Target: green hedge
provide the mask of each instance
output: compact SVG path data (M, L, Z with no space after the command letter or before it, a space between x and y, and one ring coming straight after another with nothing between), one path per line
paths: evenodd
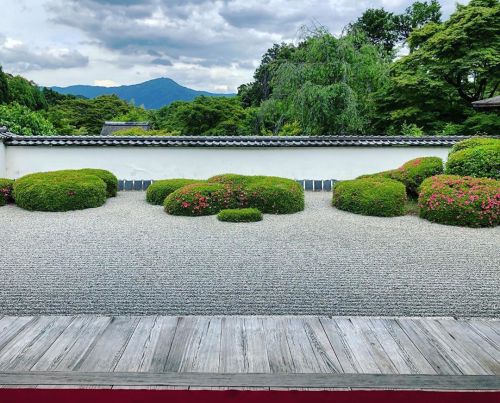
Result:
M453 175L440 175L426 179L421 186L421 192L419 197L420 217L442 224L476 227L496 226L500 224L500 181L487 178L464 177Z
M231 208L235 208L239 207L233 193L232 189L226 185L215 183L194 183L183 187L171 193L165 200L163 204L166 212L173 215L195 216L210 215L215 214L224 209Z
M462 150L487 145L500 145L500 139L483 137L474 137L459 142L454 145L453 146L450 152L450 155Z
M400 167L396 169L358 177L358 179L369 178L384 178L396 180L401 182L405 185L408 195L414 197L418 196L418 189L421 184L426 178L443 173L443 162L441 158L435 157L420 157L407 162Z
M71 171L59 171L39 173L27 175L15 181L13 188L13 194L16 204L20 207L28 210L41 211L63 211L76 210L101 206L105 203L107 196L107 188L105 182L97 176L73 170Z
M0 178L0 206L3 206L12 200L12 192L14 181L14 180L4 178Z
M173 192L187 185L195 183L201 183L206 182L202 180L188 179L167 179L165 180L159 180L152 183L148 188L146 194L146 200L150 203L156 205L163 205L166 197Z
M479 177L484 177L496 179L500 179L500 143L498 144L484 145L471 148L467 148L449 155L449 156L446 166L446 174Z
M339 182L335 185L333 193L333 205L339 209L362 215L379 216L387 217L405 215L406 191L405 186L400 182L392 179L384 178L362 178L353 180Z
M107 190L107 197L114 197L117 195L118 187L118 179L114 174L109 171L101 169L86 168L75 171L96 176L103 180L105 182Z
M260 221L264 218L262 212L255 208L244 208L242 209L226 209L219 212L217 216L218 220L228 222L255 222Z

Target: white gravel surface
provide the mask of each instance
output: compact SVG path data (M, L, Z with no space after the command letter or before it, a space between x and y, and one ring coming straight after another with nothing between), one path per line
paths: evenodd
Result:
M329 193L306 193L306 211L297 214L278 216L266 215L263 222L245 224L221 223L214 216L193 218L168 216L160 207L148 205L142 192L120 192L116 199L111 199L101 208L65 213L28 212L11 205L0 208L1 247L0 254L0 314L26 315L31 314L268 314L454 316L500 317L500 229L473 229L436 225L412 216L393 218L368 217L342 212L331 207Z

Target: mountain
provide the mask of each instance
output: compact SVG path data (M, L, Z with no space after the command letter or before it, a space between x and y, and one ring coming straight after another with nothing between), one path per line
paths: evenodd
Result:
M80 95L89 98L94 98L101 95L109 95L114 94L123 99L129 101L134 101L135 105L143 105L148 109L158 109L175 101L180 100L189 101L201 95L210 96L234 96L234 94L220 94L194 90L180 85L171 79L167 78L158 78L138 84L113 87L109 87L85 85L76 85L65 87L51 87L51 89L62 94Z

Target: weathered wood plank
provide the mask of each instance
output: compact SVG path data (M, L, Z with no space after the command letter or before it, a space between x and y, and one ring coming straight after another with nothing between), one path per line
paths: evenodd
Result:
M155 372L162 372L164 371L167 360L172 344L173 339L176 332L178 321L178 317L172 317L161 317L161 327L160 334L158 339L150 366L146 371Z
M265 340L265 332L263 326L263 319L259 317L245 317L244 321L246 342L248 367L247 372L254 373L271 373L271 368L269 362L269 358Z
M26 326L32 325L35 320L37 320L32 317L19 317L10 316L6 317L2 317L0 321L0 353L5 346L20 332L25 329Z
M96 341L91 349L74 368L78 371L98 371L100 372L113 371L124 351L140 319L136 317L113 317L110 323L105 330Z
M6 345L0 356L0 369L5 370L23 370L28 371L37 361L68 326L73 318L69 317L41 317L34 325L28 327L17 335L10 343Z
M265 317L262 322L265 336L264 341L265 345L266 345L270 368L272 373L286 373L295 372L295 368L291 352L288 343L283 325L283 318L277 317Z
M69 372L0 372L0 378L4 385L49 385L53 384L82 385L147 386L231 387L277 387L300 388L332 388L409 389L458 390L500 390L500 376L434 375L413 375L353 374L234 374L208 373L142 373L94 372L88 373L73 371Z
M230 316L230 317L222 317L222 332L219 373L243 373L248 372L249 365L248 358L248 346L245 325L245 319L241 317Z
M359 365L344 337L342 336L342 332L335 321L330 318L321 317L320 321L330 343L341 365L343 373L353 373L362 372L362 369Z
M468 325L496 349L500 351L500 331L496 333L495 328L498 323L500 329L500 321L488 321L476 320L472 319L467 321Z

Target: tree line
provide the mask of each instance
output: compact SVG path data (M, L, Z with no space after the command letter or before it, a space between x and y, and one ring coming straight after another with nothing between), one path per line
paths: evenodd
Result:
M47 88L40 88L24 78L0 72L0 125L8 125L11 131L21 134L98 134L104 121L150 121L156 135L375 135L457 135L498 134L500 126L499 112L477 112L472 107L471 102L499 94L500 70L500 6L498 0L472 0L466 5L457 5L455 11L446 21L442 21L440 5L436 0L412 3L402 14L395 14L382 9L368 9L355 21L347 25L341 35L335 36L322 26L304 27L297 43L276 43L264 54L251 82L240 86L236 97L200 97L190 102L178 101L157 110L146 110L113 96L102 96L92 99L59 94Z

